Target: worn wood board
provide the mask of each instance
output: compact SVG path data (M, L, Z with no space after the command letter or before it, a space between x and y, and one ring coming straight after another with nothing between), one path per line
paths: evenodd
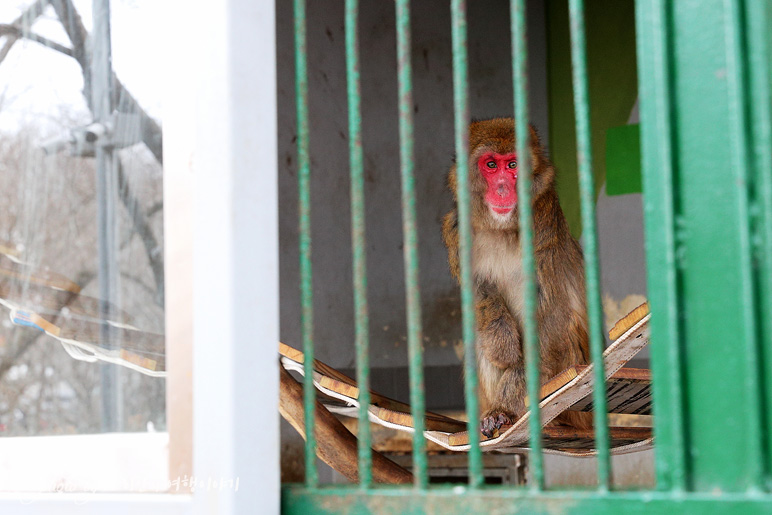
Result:
M571 367L570 372L565 371L546 383L541 392L544 396L540 402L542 426L546 426L543 433L545 451L577 455L593 455L595 451L592 431L582 433L557 426L547 426L556 416L568 409L591 409L592 388L594 379L593 365ZM631 312L632 318L626 317L627 330L604 352L605 376L607 380L607 391L611 393L609 412L648 414L649 410L641 409L650 396L648 371L637 369L625 370L621 368L649 342L649 316L648 310ZM329 407L331 411L348 416L356 416L358 390L355 381L315 359L313 370L315 387L326 395L344 403ZM469 449L465 422L429 412L426 417L426 438L447 450L464 451ZM369 411L370 421L389 427L409 432L414 431L409 406L373 392ZM481 449L511 452L527 450L529 411L512 425L504 428L491 438L482 437ZM653 441L650 427L637 428L610 428L612 453L617 454L650 447ZM302 352L280 343L281 362L286 369L304 373ZM630 403L627 394L633 395L636 400Z

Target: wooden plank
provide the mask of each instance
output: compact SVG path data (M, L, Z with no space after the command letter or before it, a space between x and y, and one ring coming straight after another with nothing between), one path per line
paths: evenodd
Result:
M627 315L618 321L609 332L609 338L613 341L615 341L642 319L649 313L649 305L647 301L636 308Z
M589 366L587 365L575 365L564 370L543 384L540 390L540 398L543 400L550 395L557 391L575 378ZM645 381L650 383L651 379L651 374L648 369L626 368L622 368L614 374L607 382L617 380ZM529 400L526 396L525 403L527 407L529 403ZM610 413L615 411L609 410Z
M609 413L641 415L650 415L652 402L651 385L650 379L622 378L612 377L607 383L607 408ZM570 410L581 411L593 411L592 397L588 395L571 406Z

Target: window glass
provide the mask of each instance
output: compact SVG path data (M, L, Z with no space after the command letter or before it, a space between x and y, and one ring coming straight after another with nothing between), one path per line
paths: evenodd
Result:
M164 265L160 89L156 80L162 65L159 5L151 0L114 0L109 7L111 33L96 30L91 0L68 0L41 8L36 0L17 0L0 3L0 23L12 27L0 36L0 308L0 436L70 435L109 432L165 432Z

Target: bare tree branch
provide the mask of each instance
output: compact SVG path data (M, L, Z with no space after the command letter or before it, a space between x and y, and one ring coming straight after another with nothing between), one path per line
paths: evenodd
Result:
M88 104L93 111L91 94L90 41L90 36L84 25L71 0L50 0L73 46L73 56L80 64L84 78L84 94ZM162 148L162 134L160 125L152 118L146 112L113 73L114 93L114 101L119 111L134 113L140 115L140 130L142 139L159 163L163 163Z
M11 25L19 27L23 34L17 35L9 34L7 42L0 51L0 63L5 59L15 43L21 36L26 34L30 29L34 21L42 14L44 10L49 4L51 0L37 0L25 10L22 13L17 19L13 21Z
M5 59L15 43L19 38L11 36L8 39L5 44L0 50L0 64Z
M14 42L23 37L24 38L41 44L51 49L72 57L75 57L72 49L36 34L30 33L26 33L18 26L10 24L0 24L0 36L9 36Z
M160 306L164 306L164 259L162 249L141 209L138 201L132 191L127 179L120 159L118 159L118 186L119 196L130 217L134 231L140 236L146 252L156 285L156 301Z
M163 201L159 201L153 205L146 211L145 216L149 218L150 218L158 212L162 210L163 208Z

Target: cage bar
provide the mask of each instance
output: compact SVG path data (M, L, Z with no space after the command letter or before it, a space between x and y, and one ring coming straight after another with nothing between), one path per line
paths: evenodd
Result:
M744 353L746 364L745 394L752 408L748 410L746 449L750 476L754 487L761 490L764 483L764 465L763 424L760 380L758 331L756 314L756 289L753 270L753 246L751 232L751 211L749 199L751 180L749 165L750 149L746 128L750 125L746 108L748 104L750 87L745 64L744 23L742 6L738 0L725 0L724 4L727 15L725 24L727 47L727 84L729 96L729 123L732 139L732 170L735 175L738 192L736 196L739 214L738 221L740 285L744 299L742 317L742 327L744 332L741 336L745 346Z
M428 483L425 431L425 397L422 342L422 324L419 273L418 241L416 217L414 168L414 137L411 50L410 21L410 0L396 0L397 51L399 113L400 167L401 173L405 276L407 315L407 339L409 358L410 396L411 412L413 420L413 471L416 488L425 489Z
M538 330L536 318L536 275L533 236L533 220L531 194L532 174L530 155L530 137L528 125L529 111L528 107L527 42L525 0L510 0L510 12L513 64L513 90L514 94L516 147L518 174L517 184L524 295L524 334L525 360L527 379L528 399L540 399L539 391L540 387L540 360ZM544 488L544 471L541 432L542 434L539 402L531 402L529 408L531 412L529 423L531 451L529 457L533 478L532 488L538 491Z
M591 356L594 368L593 408L596 446L598 458L598 481L600 490L607 490L610 485L610 466L607 405L603 356L604 345L600 291L596 216L595 207L594 179L592 169L592 151L590 127L590 114L587 71L587 58L583 0L569 0L569 8L574 98L577 144L577 157L580 188L581 212L584 246L588 326Z
M772 489L770 474L772 470L772 431L769 427L772 423L772 396L770 371L772 367L772 159L772 107L768 99L772 98L770 83L769 12L763 2L745 2L746 27L748 42L748 68L750 84L750 96L755 107L751 112L750 119L752 130L752 147L750 156L753 166L753 183L758 216L754 237L757 241L758 266L757 277L759 285L760 353L758 366L767 373L761 375L762 386L766 403L760 407L762 416L762 427L764 431L766 490Z
M646 254L652 332L651 365L654 380L652 385L655 412L654 433L657 440L655 465L658 489L683 492L687 485L687 471L682 358L682 331L679 314L680 306L676 252L676 212L674 130L672 126L672 25L669 4L666 0L638 0L636 6L637 50L639 57L639 91L641 126L642 166Z
M305 479L307 487L314 488L318 486L318 473L316 464L315 411L315 390L312 373L314 358L313 329L313 300L311 250L311 229L309 131L308 100L307 52L306 43L306 0L294 0L294 21L297 133L299 208L299 241L301 297L301 327L305 372L303 381L304 389L304 415L306 440L305 447Z
M454 108L457 187L459 247L462 323L462 334L464 345L464 386L469 438L469 484L473 487L480 487L483 481L481 452L479 447L480 439L478 387L475 347L476 328L471 256L472 242L469 183L469 142L468 135L470 116L468 97L468 72L466 4L465 0L451 0Z
M367 296L367 285L363 163L361 121L361 104L358 41L358 0L345 0L345 33L350 157L352 236L355 323L356 371L359 396L358 431L358 447L359 483L362 488L369 488L372 482L372 467L371 434L368 415L370 402L369 379L370 374L369 353L369 322Z

